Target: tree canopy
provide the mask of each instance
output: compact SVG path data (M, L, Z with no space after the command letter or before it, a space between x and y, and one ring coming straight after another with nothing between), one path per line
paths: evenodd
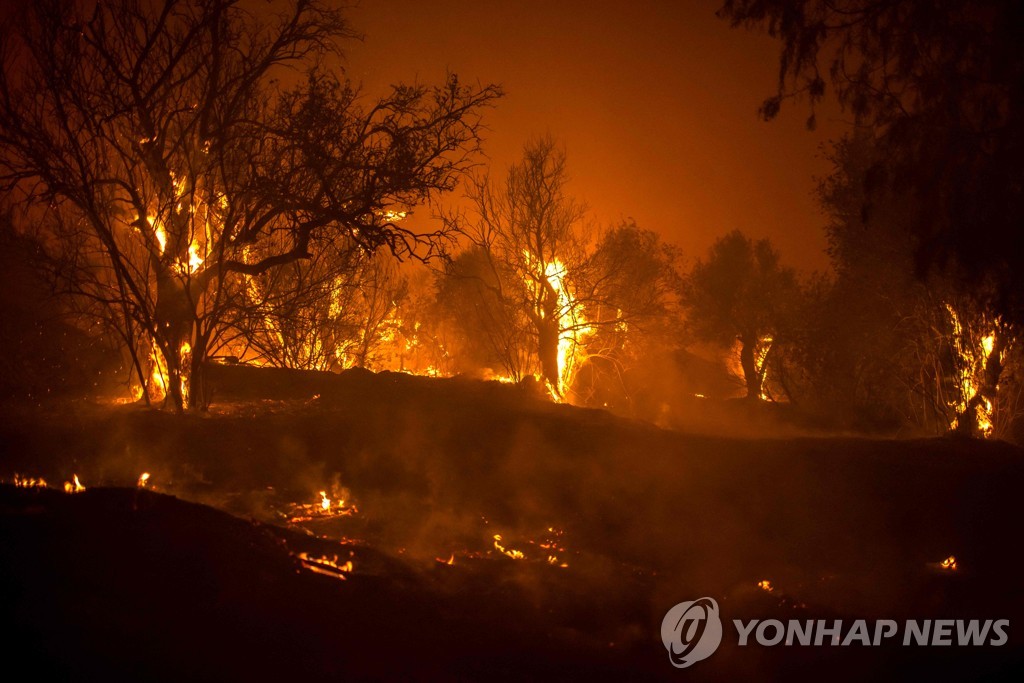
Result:
M894 192L913 199L917 211L906 227L914 239L914 267L919 276L938 271L985 308L1014 322L1024 321L1024 250L1020 249L1024 218L1022 191L1024 184L1024 40L1024 6L1013 0L953 0L941 3L918 0L879 2L875 0L726 0L719 14L736 25L763 29L782 42L777 88L760 109L766 120L775 117L786 100L803 97L812 108L808 124L813 126L815 106L831 91L860 127L872 134L878 151L865 181L869 203L875 192Z
M180 407L187 402L187 376L198 377L208 346L224 330L223 319L244 279L309 257L324 245L367 253L383 248L397 255L421 255L437 246L439 234L424 235L398 225L398 217L436 193L451 190L470 167L479 142L480 110L501 94L496 86L464 86L453 76L437 87L398 85L383 97L370 101L330 63L355 34L337 5L321 0L281 0L256 9L236 0L118 0L99 4L46 0L25 5L0 33L0 182L38 230L70 293L89 300L106 313L131 351L139 378L147 377L147 348L152 345L151 360L168 365L170 401ZM192 405L202 405L201 384L193 381Z
M683 284L682 304L687 313L687 329L697 339L727 346L738 340L741 367L749 399L761 396L768 355L784 327L787 309L795 304L799 291L794 270L781 265L779 254L767 239L753 241L737 230L716 240L706 260L698 259Z

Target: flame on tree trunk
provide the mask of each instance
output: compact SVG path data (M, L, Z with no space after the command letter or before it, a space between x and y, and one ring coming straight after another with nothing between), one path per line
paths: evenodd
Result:
M956 399L950 404L956 414L950 426L951 431L967 436L990 437L994 430L993 413L1003 367L1003 356L1010 340L999 318L993 321L983 316L979 320L984 329L992 330L978 340L977 325L963 325L955 307L945 304L952 328L951 346L954 352L956 391Z
M200 406L202 394L201 369L205 351L199 339L193 339L196 319L193 294L190 290L190 280L165 269L157 276L157 301L154 311L155 329L153 333L154 345L160 353L154 355L155 370L164 373L161 383L164 394L163 400L176 410ZM189 391L194 386L199 391Z
M990 435L994 426L991 420L992 407L997 395L999 379L1002 371L1001 354L1004 346L1001 335L996 335L998 342L993 344L991 352L987 355L984 369L981 375L981 384L959 412L956 418L956 432L969 436L979 435L986 437Z
M532 304L527 313L536 335L537 351L542 376L554 400L563 400L570 389L580 357L582 341L592 330L579 309L579 304L566 281L567 268L559 258L552 258L549 263L525 250L524 254L527 272L526 281L531 291Z
M753 400L774 401L767 388L768 360L774 346L774 337L770 335L759 336L753 333L745 333L737 336L731 349L728 364L728 369L732 375L742 381L746 391L746 399Z
M538 356L543 377L552 392L558 396L562 397L561 374L559 365L559 340L561 331L560 327L558 297L557 293L549 278L545 274L539 278L540 292L537 303L537 309L531 317L537 332L538 348Z
M747 392L747 398L751 400L759 399L761 395L761 378L756 366L755 359L755 347L757 343L757 337L752 335L743 335L738 338L741 344L740 355L740 363Z

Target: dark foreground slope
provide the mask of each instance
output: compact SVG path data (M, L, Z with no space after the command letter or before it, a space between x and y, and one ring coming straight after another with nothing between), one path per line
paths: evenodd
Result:
M222 407L209 416L175 416L131 407L10 415L0 434L4 478L18 472L61 482L76 472L89 489L78 495L8 488L2 492L4 619L21 629L15 647L58 669L165 675L169 678L271 679L324 673L347 678L560 679L598 676L654 679L748 677L791 680L795 673L844 679L914 673L977 678L1010 674L1022 666L1021 511L1018 498L1024 478L1021 452L1005 445L947 440L897 442L850 439L737 440L689 436L537 400L514 388L479 382L354 373L339 376L236 372L218 379ZM1010 644L999 648L736 648L731 623L719 652L684 673L671 668L658 634L663 614L677 602L706 595L718 599L725 619L1011 618ZM300 551L354 563L345 580L313 572L296 557ZM131 486L144 470L159 490L229 511L237 517L146 491L93 488L99 484ZM346 501L345 514L295 515L299 503L314 508L321 490ZM958 558L956 572L937 565L950 554Z

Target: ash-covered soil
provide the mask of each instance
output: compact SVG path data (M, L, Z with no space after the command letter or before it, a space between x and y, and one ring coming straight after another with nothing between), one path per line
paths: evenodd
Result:
M77 473L85 492L7 487L0 489L2 617L17 633L4 647L45 674L149 680L280 680L325 674L329 680L422 679L491 680L611 678L618 680L853 678L933 675L971 680L1021 673L1024 661L1020 493L1024 479L1022 451L1004 444L945 439L905 441L834 438L738 439L680 434L593 411L549 404L523 388L466 380L349 372L339 376L222 368L211 414L178 416L133 406L71 404L45 410L7 409L0 431L0 478L43 477L56 489ZM674 603L703 596L717 599L724 619L1010 618L1010 643L1001 647L736 647L730 622L718 653L684 672L672 668L660 639L661 618ZM136 486L141 473L149 473L146 490ZM952 554L957 570L939 564Z

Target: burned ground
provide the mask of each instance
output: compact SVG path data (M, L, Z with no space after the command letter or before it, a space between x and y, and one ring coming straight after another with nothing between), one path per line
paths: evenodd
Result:
M1017 495L1024 477L1020 451L1004 444L955 439L905 441L840 438L737 439L681 434L597 412L548 403L519 388L495 383L354 372L337 375L223 369L217 390L222 402L209 415L178 416L131 406L65 405L58 410L8 411L0 436L5 480L18 473L60 484L75 472L88 489L81 493L3 488L5 619L20 626L12 646L49 671L117 674L125 678L260 678L326 674L336 678L563 678L580 675L659 679L677 678L659 639L660 618L676 602L709 594L721 603L724 618L1010 618L1010 644L1001 648L738 648L728 645L685 675L782 678L794 669L852 678L879 671L960 672L973 679L1021 668L1023 643L1012 627L1024 614L1024 593L1015 588L1023 561ZM311 573L301 554L352 562L352 571ZM344 497L354 514L314 514L321 490L334 500ZM152 491L135 487L141 472L149 472ZM952 554L958 559L955 572L938 564ZM314 511L306 520L294 513L300 504Z

